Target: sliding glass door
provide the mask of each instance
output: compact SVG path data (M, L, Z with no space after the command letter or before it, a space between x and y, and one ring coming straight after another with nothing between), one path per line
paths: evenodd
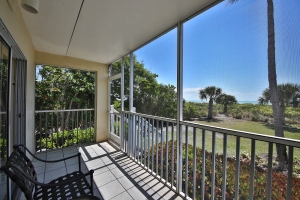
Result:
M4 165L6 161L7 157L8 145L8 96L9 76L10 59L9 52L9 47L1 37L0 38L0 166ZM7 190L7 178L5 174L1 172L0 179L0 199L4 199L6 198Z

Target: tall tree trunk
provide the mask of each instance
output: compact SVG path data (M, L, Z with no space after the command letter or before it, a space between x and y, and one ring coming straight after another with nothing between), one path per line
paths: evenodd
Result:
M213 100L211 97L209 101L208 114L208 119L212 119L213 107Z
M282 137L284 137L283 126L283 119L280 106L279 104L279 100L277 88L276 66L275 57L275 40L274 13L274 9L273 0L267 0L268 10L267 8L268 22L268 76L270 93L272 105L274 120L274 122L275 136ZM284 145L276 144L277 150L277 157L278 155L279 163L278 170L282 171L284 168L285 163L287 159L286 146Z
M227 115L228 109L228 104L226 103L225 102L224 107L223 114Z
M68 77L65 82L65 87L63 87L62 92L62 94L60 98L60 104L61 110L63 110L66 108L62 106L65 99L64 100L66 89L69 85ZM64 116L64 112L62 112L60 113L61 117L61 128L63 132L65 129L65 123Z
M286 106L284 104L282 105L281 106L282 120L283 126L285 123L285 114Z
M68 111L67 114L65 126L65 130L69 130L69 125L70 111ZM72 98L71 101L69 105L69 108L67 109L71 110L73 101L72 102ZM76 98L76 95L75 96Z

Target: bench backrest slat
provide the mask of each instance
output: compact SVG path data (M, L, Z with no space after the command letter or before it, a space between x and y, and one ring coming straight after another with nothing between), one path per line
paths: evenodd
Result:
M33 191L35 184L28 180L22 173L26 174L30 177L33 179L31 180L37 181L37 175L33 165L29 158L26 155L20 148L16 148L7 160L6 164L2 167L1 168L11 179L11 180L15 182L22 191L27 199L32 199L32 198ZM23 172L21 173L17 170L9 166L13 166L16 167L22 171Z

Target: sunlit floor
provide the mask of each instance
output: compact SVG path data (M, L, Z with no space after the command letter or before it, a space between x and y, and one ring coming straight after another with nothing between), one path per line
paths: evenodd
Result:
M107 142L99 143L99 144L75 146L62 149L54 150L43 153L36 153L37 156L44 159L59 159L73 155L79 151L82 155L81 164L83 172L88 172L88 170L94 169L94 195L106 200L111 199L115 200L120 199L124 200L129 199L143 200L144 199L183 199L172 191L162 183L120 151L115 149ZM74 158L63 162L52 164L45 164L36 160L32 160L38 175L38 181L46 183L58 177L78 170L78 158Z

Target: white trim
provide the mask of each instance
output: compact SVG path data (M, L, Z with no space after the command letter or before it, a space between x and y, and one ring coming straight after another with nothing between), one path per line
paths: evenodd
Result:
M108 78L108 138L114 141L118 144L120 145L121 143L120 137L117 136L110 132L111 117L110 114L111 116L111 112L110 108L111 106L110 104L111 100L110 95L111 97L111 81L113 81L117 79L121 79L121 91L122 89L122 73L118 73L120 74L117 74ZM122 97L123 97L122 94L122 90L121 92L121 99L122 103L124 101ZM121 129L122 131L122 126Z

